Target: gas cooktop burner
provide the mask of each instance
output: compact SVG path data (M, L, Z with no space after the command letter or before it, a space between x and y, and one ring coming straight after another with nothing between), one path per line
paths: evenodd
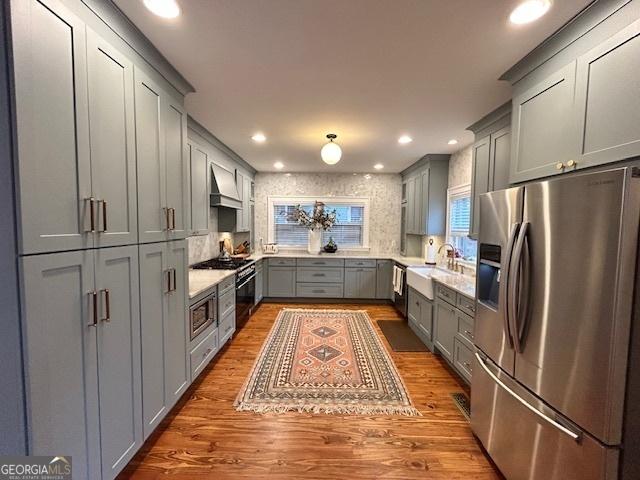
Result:
M206 269L211 270L216 269L231 270L235 270L241 268L246 265L252 262L252 260L242 259L232 259L225 261L217 259L212 259L193 265L192 268L195 269Z

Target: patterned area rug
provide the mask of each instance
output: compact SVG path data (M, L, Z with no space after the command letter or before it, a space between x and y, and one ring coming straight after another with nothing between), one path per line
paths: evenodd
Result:
M335 414L377 414L419 416L420 412L413 407L405 387L392 360L374 330L366 311L293 309L282 309L262 348L250 375L238 396L235 403L237 410L261 413L290 411Z

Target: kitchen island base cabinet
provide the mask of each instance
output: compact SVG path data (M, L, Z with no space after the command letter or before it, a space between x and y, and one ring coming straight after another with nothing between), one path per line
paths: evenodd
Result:
M74 458L74 477L113 479L132 457L143 442L141 404L138 246L94 250L77 251L22 258L21 263L25 294L23 304L26 346L28 350L26 385L29 401L30 434L29 455L49 455L53 452L64 452Z
M187 251L186 240L140 245L140 281L142 352L143 404L144 435L146 439L164 417L186 389L189 383L189 373L187 354L187 263Z

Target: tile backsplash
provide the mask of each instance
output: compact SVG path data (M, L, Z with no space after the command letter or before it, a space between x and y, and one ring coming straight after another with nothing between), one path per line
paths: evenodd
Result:
M190 265L218 256L219 252L219 241L229 237L233 241L233 234L229 232L218 232L218 212L217 208L210 208L209 228L210 232L206 235L193 236L188 238L189 264Z
M322 197L343 196L366 197L370 198L370 253L395 254L399 253L400 235L401 175L397 174L370 174L368 179L363 174L339 173L292 173L288 176L280 173L257 173L255 180L255 237L257 244L261 238L268 243L268 196L315 196Z

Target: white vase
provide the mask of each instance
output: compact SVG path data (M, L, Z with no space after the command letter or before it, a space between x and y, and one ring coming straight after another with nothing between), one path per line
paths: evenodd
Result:
M314 230L309 230L308 241L308 252L311 254L317 254L321 251L322 232L319 228Z

